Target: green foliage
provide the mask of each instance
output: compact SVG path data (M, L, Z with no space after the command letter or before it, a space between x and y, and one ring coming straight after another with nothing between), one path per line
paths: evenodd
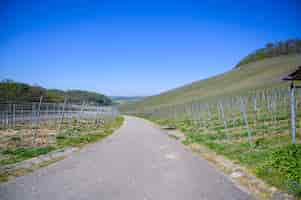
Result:
M37 86L32 86L22 83L12 82L14 81L9 80L5 80L1 82L0 83L0 102L13 102L20 101L24 102L31 101L39 101L40 96L46 96L46 91L44 88Z
M119 116L114 119L116 120L113 120L110 124L109 122L109 127L114 129L118 128L122 125L124 121L124 117L120 116Z
M109 134L106 132L100 132L96 134L83 134L76 136L60 135L56 138L57 140L57 145L59 148L63 148L69 146L80 146L88 143L95 142L102 138L103 138Z
M236 68L240 67L240 66L267 58L276 57L282 55L301 53L301 40L299 39L292 39L294 40L289 40L282 42L272 43L268 43L265 48L259 49L249 55L240 61L236 66Z
M256 168L256 172L258 176L263 177L268 179L270 183L279 187L288 189L288 190L296 195L301 196L301 145L299 144L297 145L289 145L275 150L270 153L266 158L265 162L261 165ZM277 181L271 180L270 178L271 176L275 177Z
M39 147L21 148L7 150L1 153L8 157L7 159L4 159L0 161L0 164L3 165L8 164L12 164L18 162L34 157L44 154L46 154L55 149L53 146L50 146L46 147Z
M49 90L38 86L33 86L26 84L22 83L18 83L10 80L5 80L0 83L0 103L19 102L38 102L43 95L43 101L48 102L63 102L65 97L68 97L68 102L73 103L79 103L86 102L92 104L109 105L112 103L111 99L102 94L94 92L78 90L73 90L65 91L53 89Z
M80 103L84 101L87 102L92 102L98 104L105 105L109 105L112 103L111 99L110 99L102 94L101 94L94 92L85 91L79 90L70 90L66 92L67 97L68 95L68 100L74 103Z

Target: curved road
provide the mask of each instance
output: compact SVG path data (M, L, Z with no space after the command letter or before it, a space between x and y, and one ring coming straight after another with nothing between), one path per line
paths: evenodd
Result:
M151 123L141 119L131 117L127 117L123 126L111 136L97 143L88 146L79 152L74 154L66 159L9 182L0 185L0 200L7 200L109 200L218 200L222 199L231 200L238 200L252 199L249 195L243 192L234 185L222 174L210 165L206 161L186 150L183 147L178 141L171 139L160 130L152 125Z

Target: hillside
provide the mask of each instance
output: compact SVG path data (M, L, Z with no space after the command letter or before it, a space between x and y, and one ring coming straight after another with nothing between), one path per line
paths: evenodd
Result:
M166 105L179 104L196 100L208 100L222 96L243 93L253 89L273 87L277 85L286 85L280 78L301 65L301 54L294 54L292 55L283 55L245 64L238 68L235 68L230 71L205 80L201 80L160 94L155 96L148 97L141 101L121 106L121 110L127 111L130 110L143 109L151 107L157 107Z
M119 104L123 104L127 103L134 102L141 100L146 97L140 96L112 96L110 97L114 103Z
M0 103L15 102L38 102L41 96L43 96L43 102L63 102L66 96L69 102L73 103L77 103L87 102L91 104L96 104L107 105L112 103L111 99L102 94L94 92L79 90L69 90L65 91L56 89L46 89L42 87L38 86L33 86L28 84L15 82L10 80L4 80L0 82Z

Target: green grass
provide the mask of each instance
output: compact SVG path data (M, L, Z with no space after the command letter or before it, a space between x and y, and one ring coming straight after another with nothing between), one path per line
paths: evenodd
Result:
M1 153L7 158L0 161L0 165L4 165L16 163L30 158L40 156L38 155L46 154L56 149L54 146L50 146L46 147L39 147L25 148L21 148L6 150Z
M86 144L89 143L95 142L111 134L111 131L99 131L98 133L92 134L81 134L77 136L67 136L61 135L57 137L57 142L56 146L59 148L64 148L70 146L81 146Z
M186 134L187 138L184 144L198 143L204 145L218 153L250 169L259 177L265 179L268 183L293 194L301 197L301 181L300 177L301 169L301 145L294 146L293 148L297 153L293 151L286 151L287 148L292 148L290 144L291 139L289 135L280 135L272 137L265 137L254 140L252 146L247 142L236 143L226 142L220 142L226 139L226 136L222 134L212 134L187 132ZM292 178L287 178L296 173L298 173L298 177ZM286 153L278 153L283 151Z
M193 144L200 144L205 146L219 154L222 155L238 164L246 167L260 178L264 179L268 183L301 198L301 144L295 145L291 145L291 138L287 131L288 127L281 129L279 134L275 134L280 128L275 127L275 125L266 130L269 132L265 135L261 135L262 129L260 128L253 130L254 136L260 136L252 139L252 145L246 140L247 136L247 132L241 132L243 124L237 123L236 126L233 126L232 131L227 131L222 127L209 126L200 130L197 129L192 121L186 120L177 123L162 119L148 118L150 120L161 125L166 125L175 124L177 128L183 131L186 136L186 140L182 142L186 145ZM300 141L301 137L298 135L297 140ZM275 133L271 133L270 131L275 131ZM240 139L246 139L241 141Z
M63 157L57 157L59 158L54 158L50 160L44 161L43 161L40 163L34 164L29 168L22 168L8 172L6 172L0 173L0 183L3 182L5 182L11 180L16 177L24 175L28 173L30 173L40 168L45 167L53 163L63 159Z
M260 177L265 179L271 184L284 189L297 196L301 197L301 145L299 144L297 145L290 145L279 148L267 154L264 160L260 165L256 167L256 174Z

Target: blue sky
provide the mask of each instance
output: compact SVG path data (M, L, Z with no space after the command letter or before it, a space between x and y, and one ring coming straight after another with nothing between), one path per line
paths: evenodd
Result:
M82 89L100 92L110 95L151 95L230 70L241 58L256 49L262 47L269 42L301 37L300 10L301 6L299 1L282 0L264 1L260 0L244 1L188 1L162 1L128 1L50 0L36 1L32 0L2 0L0 4L0 79L8 78L17 81L40 85L48 88L71 89Z

